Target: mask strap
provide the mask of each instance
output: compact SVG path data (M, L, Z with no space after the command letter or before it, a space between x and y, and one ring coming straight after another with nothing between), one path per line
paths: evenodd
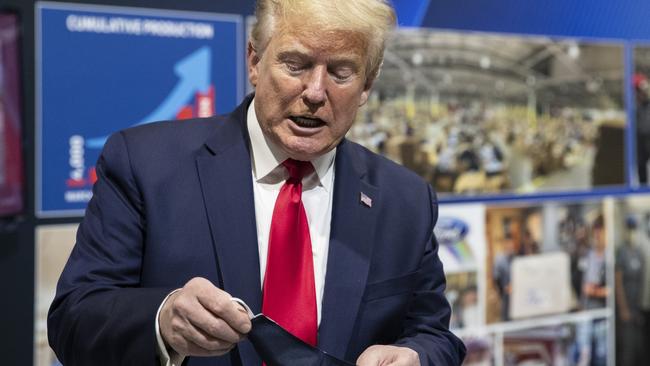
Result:
M242 306L246 311L250 319L251 319L255 316L249 306L241 299L234 297L232 297L231 300L232 301Z

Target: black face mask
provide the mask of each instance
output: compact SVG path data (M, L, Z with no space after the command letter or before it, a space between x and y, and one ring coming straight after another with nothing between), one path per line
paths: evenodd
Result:
M251 310L244 302L239 299L234 298L232 300L245 307L251 319L252 327L247 336L253 345L255 349L267 366L285 366L294 365L317 366L354 366L355 364L335 358L323 351L304 342L287 331L275 322L262 314L253 315Z

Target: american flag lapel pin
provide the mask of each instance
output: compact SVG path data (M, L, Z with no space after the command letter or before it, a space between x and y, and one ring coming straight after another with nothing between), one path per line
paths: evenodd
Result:
M360 192L360 202L369 208L372 207L372 199L364 193L362 192Z

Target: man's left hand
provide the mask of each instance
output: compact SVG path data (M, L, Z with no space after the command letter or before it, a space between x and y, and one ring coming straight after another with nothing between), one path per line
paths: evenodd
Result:
M365 350L356 361L357 366L420 366L419 355L413 350L409 348L386 345L374 345Z

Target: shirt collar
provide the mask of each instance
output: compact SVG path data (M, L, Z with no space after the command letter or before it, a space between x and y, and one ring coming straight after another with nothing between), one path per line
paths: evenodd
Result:
M247 113L247 128L249 133L251 144L252 167L255 180L259 182L272 174L281 163L289 157L286 153L264 134L259 124L254 106L255 100L254 98L249 105ZM328 191L332 190L333 181L332 177L333 173L334 158L336 153L336 147L330 151L316 158L311 161L318 179L318 184L322 186Z

